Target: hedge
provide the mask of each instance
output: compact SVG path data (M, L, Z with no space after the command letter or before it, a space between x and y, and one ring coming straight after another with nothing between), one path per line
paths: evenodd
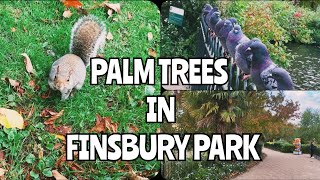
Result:
M286 153L292 153L294 150L295 149L293 145L289 143L280 142L276 142L272 143L273 142L268 142L263 145L267 148L269 148L278 151ZM310 154L310 145L308 144L303 144L302 143L301 148L302 153L309 154ZM315 152L316 155L320 156L320 148L318 147Z

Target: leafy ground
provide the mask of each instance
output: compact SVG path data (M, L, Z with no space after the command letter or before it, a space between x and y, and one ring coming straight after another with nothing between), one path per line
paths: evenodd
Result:
M2 46L0 50L0 78L6 77L20 81L25 92L20 95L5 81L0 80L0 107L11 109L24 113L27 124L26 128L22 130L0 128L0 154L5 154L4 159L0 159L0 167L8 170L4 176L8 179L43 178L51 176L51 170L56 169L62 174L70 179L78 178L117 179L125 174L127 167L124 162L76 162L81 168L83 172L77 173L77 169L63 162L59 167L55 167L57 160L62 154L58 145L63 144L61 140L50 134L43 122L48 119L39 116L43 109L51 109L57 112L64 110L63 114L54 124L72 127L71 132L88 132L95 124L97 113L103 117L110 117L114 123L118 123L118 132L128 132L128 126L136 127L143 133L156 132L158 125L145 123L146 104L143 103L146 92L145 86L106 86L102 85L90 86L89 81L89 70L87 70L87 78L84 86L80 91L76 92L75 96L64 102L60 101L60 92L52 92L48 95L49 88L47 83L48 75L51 65L54 61L69 52L70 31L74 23L80 16L75 9L70 10L73 14L69 19L62 16L65 9L64 5L58 1L0 1L0 42ZM113 40L108 40L103 54L106 59L110 57L140 57L144 59L149 58L148 49L153 47L159 55L159 27L159 13L157 7L150 2L134 1L121 2L121 14L113 13L110 17L103 7L98 7L88 12L97 16L106 22L107 28L113 36ZM135 172L143 172L147 170L157 170L160 164L156 161L146 162L142 160L130 162ZM36 75L30 75L26 72L22 53L27 53L31 59ZM86 1L83 8L89 8L95 5L92 1ZM160 94L160 84L156 84L154 94ZM149 31L153 36L152 40L146 38ZM159 82L159 72L157 71L156 82ZM30 84L34 80L36 87Z

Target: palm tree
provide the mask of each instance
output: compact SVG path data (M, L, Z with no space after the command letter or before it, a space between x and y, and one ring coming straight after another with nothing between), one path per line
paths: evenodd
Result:
M241 131L239 128L240 121L243 116L244 118L246 108L248 104L245 100L249 92L240 91L216 92L200 91L195 92L184 92L181 101L181 105L185 111L198 121L196 124L198 128L208 129L209 127L212 128L213 132L225 133L229 131L240 133Z

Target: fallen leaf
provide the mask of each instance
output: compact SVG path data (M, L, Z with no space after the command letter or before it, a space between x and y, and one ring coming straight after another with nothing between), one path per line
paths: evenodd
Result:
M110 17L113 13L113 10L111 9L109 9L107 13Z
M21 115L16 111L9 109L4 108L0 108L0 124L1 124L6 128L13 128L24 129L24 121Z
M30 110L26 119L28 119L33 115L34 111L34 106L33 104Z
M16 32L16 28L12 27L11 30L11 32Z
M66 18L70 18L72 16L72 12L69 10L67 10L63 12L63 17Z
M113 34L112 36L111 32L108 32L106 38L108 40L112 40L113 38Z
M35 80L30 80L28 84L30 87L34 88L36 84L35 85Z
M51 89L50 89L47 91L42 93L41 96L42 99L48 99L49 98L51 93Z
M18 86L15 90L20 97L24 94L25 90L26 89L24 89L20 86Z
M1 79L4 80L8 82L18 94L20 96L22 96L24 94L25 90L21 87L21 83L19 81L11 79L7 77Z
M35 91L39 91L41 89L40 85L35 85L34 90Z
M135 133L139 131L139 128L138 128L132 124L129 124L128 131L130 133Z
M51 116L53 117L51 117L43 123L46 125L51 125L55 123L53 122L59 118L59 117L63 115L64 110L62 110L57 114Z
M39 144L38 149L38 158L41 159L43 158L44 154L44 150L41 146L41 144Z
M8 82L9 82L10 85L15 88L16 87L20 86L20 82L16 80L11 79L7 77L1 79L4 80Z
M65 153L63 154L57 159L55 164L55 168L58 168L62 166L66 161L66 154Z
M65 136L56 134L51 134L54 135L56 139L61 139L59 140L65 141L65 139L66 141Z
M151 41L153 38L153 36L151 32L148 32L147 37L148 41Z
M118 125L117 123L113 123L111 119L112 118L106 117L101 117L101 116L97 114L96 117L96 123L94 127L90 130L90 132L94 132L101 133L101 132L105 133L107 129L112 133L117 133Z
M131 20L132 18L132 14L129 12L127 12L127 16L128 20Z
M59 149L62 145L61 143L56 143L53 148L55 149Z
M0 150L0 162L4 160L5 160L5 155L4 151Z
M0 168L0 177L4 176L7 171L6 169Z
M29 31L25 28L27 27L23 27L24 32L28 32Z
M60 0L64 5L65 7L70 8L68 7L73 7L77 9L83 6L83 4L78 0Z
M148 55L152 57L157 57L157 53L156 52L153 48L149 48L148 51Z
M72 128L68 126L63 125L63 126L54 127L55 131L58 135L67 136L65 135L71 133Z
M31 61L29 57L26 53L22 53L21 55L25 57L24 62L26 66L26 69L28 73L34 74L33 66L32 65Z
M58 112L56 112L52 109L48 108L43 109L40 113L40 117L49 117L54 116L58 114Z
M118 13L119 14L121 14L121 7L120 3L113 3L115 4L111 3L106 2L102 3L104 4L106 8L111 9Z
M67 178L62 175L56 170L52 170L52 174L55 179L58 180L67 180Z

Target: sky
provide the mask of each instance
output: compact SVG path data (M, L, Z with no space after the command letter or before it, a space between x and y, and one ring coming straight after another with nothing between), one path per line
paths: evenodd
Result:
M307 108L320 109L320 91L284 91L284 95L285 94L287 99L291 99L294 101L298 101L300 105L300 112L303 113ZM295 123L297 123L296 121Z

